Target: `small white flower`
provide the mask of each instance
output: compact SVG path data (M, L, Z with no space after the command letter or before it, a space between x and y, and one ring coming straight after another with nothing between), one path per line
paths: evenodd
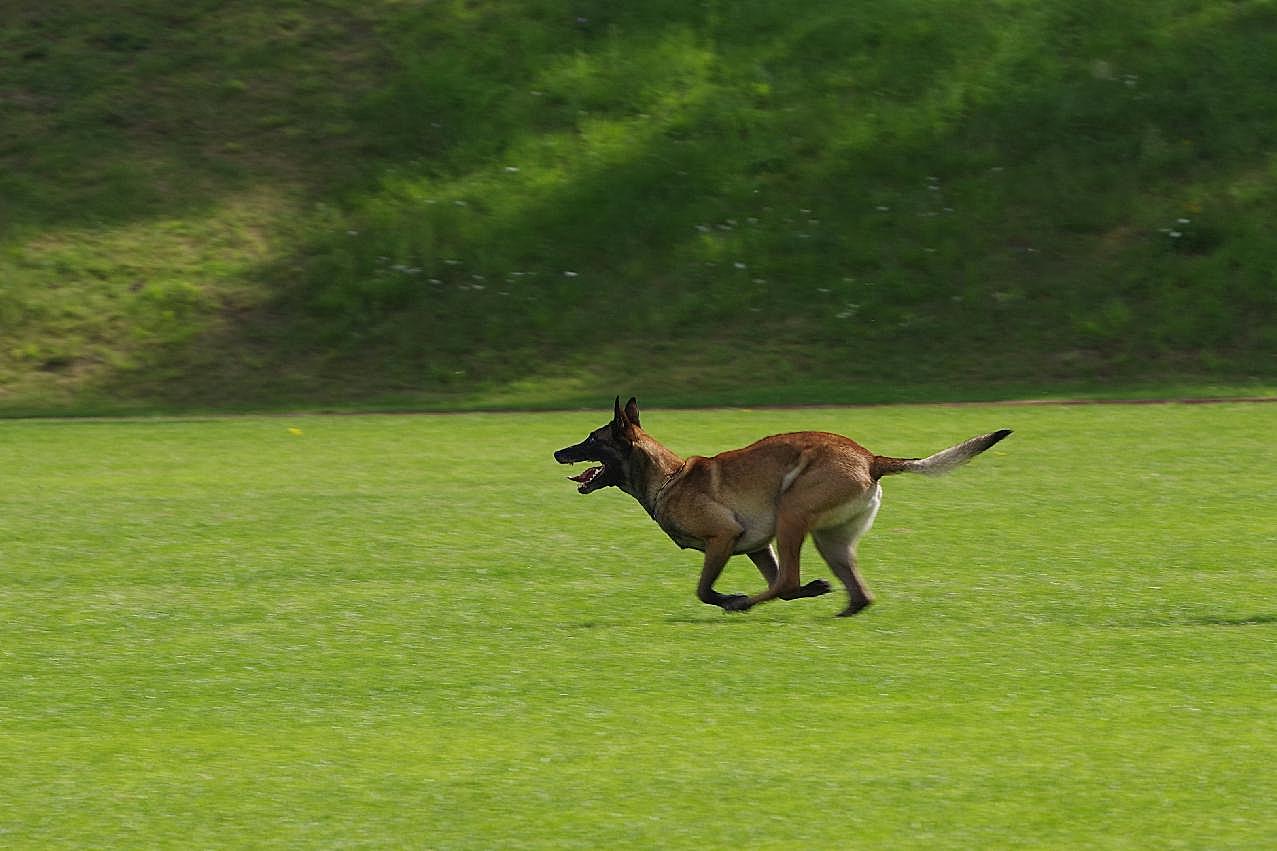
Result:
M745 270L748 268L746 263L737 261L733 264L735 269L741 270Z
M564 271L563 274L565 277L572 278L578 277L579 273L575 271Z

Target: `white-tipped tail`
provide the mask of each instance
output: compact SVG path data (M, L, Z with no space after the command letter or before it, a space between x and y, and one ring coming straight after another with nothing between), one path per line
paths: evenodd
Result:
M911 472L929 475L942 475L966 463L1013 432L1009 429L1002 429L991 433L975 437L922 459L900 459L881 456L875 457L873 466L874 478L897 473Z

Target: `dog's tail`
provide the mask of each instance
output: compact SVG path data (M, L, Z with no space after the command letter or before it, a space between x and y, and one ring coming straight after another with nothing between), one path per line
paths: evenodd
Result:
M875 481L886 475L901 473L920 473L928 475L942 475L966 463L979 454L985 451L1012 433L1011 429L1002 429L991 433L975 437L922 459L905 459L882 456L875 456L872 462L871 473Z

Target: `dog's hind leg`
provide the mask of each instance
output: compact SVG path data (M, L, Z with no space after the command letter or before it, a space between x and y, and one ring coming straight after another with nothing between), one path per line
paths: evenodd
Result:
M817 548L836 576L845 586L849 596L848 607L838 614L843 617L854 615L871 604L874 598L858 571L854 541L840 528L817 531L813 533L813 540Z
M865 512L853 518L845 524L813 531L812 538L818 550L833 572L846 588L849 596L848 606L838 616L845 617L854 615L871 604L874 598L857 569L856 545L859 539L870 527L877 509L876 500Z
M748 553L748 555L770 587L775 582L779 569L774 549L769 546L763 549ZM782 593L779 598L787 600L819 596L829 593L832 589L827 581L823 579L815 579L803 585L794 591Z

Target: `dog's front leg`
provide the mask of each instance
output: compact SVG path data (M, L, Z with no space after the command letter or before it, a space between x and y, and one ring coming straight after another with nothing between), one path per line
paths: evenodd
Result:
M705 540L704 561L697 589L697 598L704 603L719 606L728 611L749 598L742 594L724 595L714 590L714 585L733 552L736 535L729 536L725 535Z

